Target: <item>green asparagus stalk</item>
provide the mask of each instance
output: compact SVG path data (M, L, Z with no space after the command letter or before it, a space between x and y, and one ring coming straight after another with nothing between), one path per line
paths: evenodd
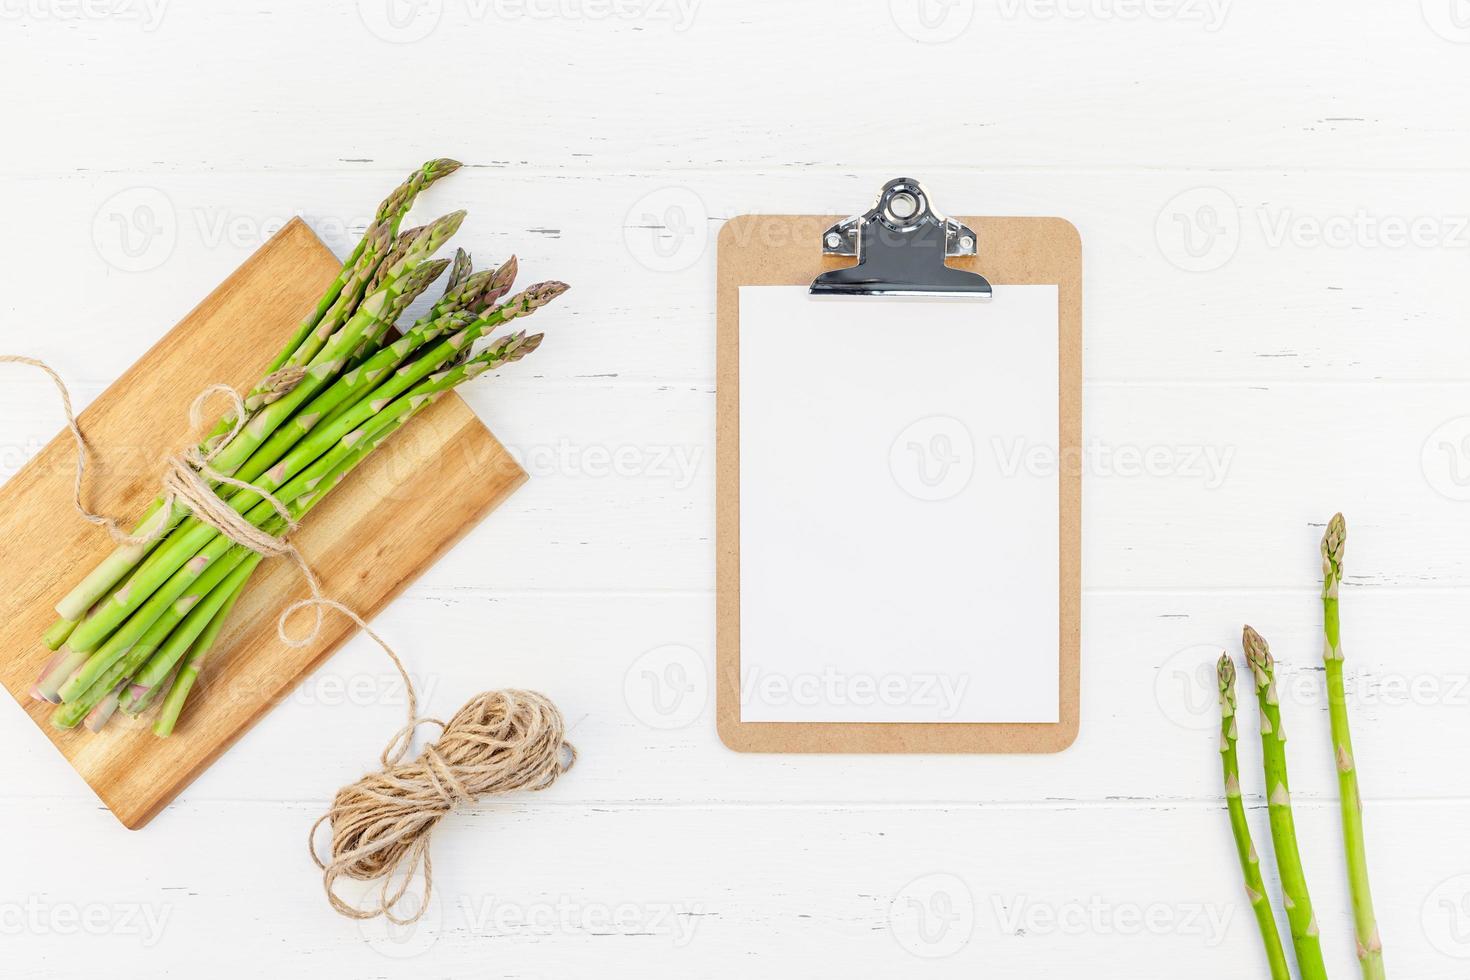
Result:
M1303 980L1326 980L1326 971L1321 949L1318 923L1313 909L1299 852L1292 809L1285 751L1286 737L1281 718L1279 695L1274 672L1275 664L1266 641L1250 626L1243 629L1243 643L1247 661L1253 672L1260 711L1260 730L1272 837L1297 964Z
M1219 699L1221 714L1221 735L1220 744L1227 806L1248 900L1255 914L1266 952L1273 980L1291 980L1291 975L1271 904L1260 871L1259 858L1252 839L1241 792L1237 750L1238 730L1236 713L1235 666L1226 653L1222 653L1218 663Z
M1330 520L1321 543L1323 562L1324 659L1332 740L1338 777L1340 809L1347 867L1355 924L1357 954L1365 980L1382 980L1385 976L1381 942L1370 891L1362 816L1362 804L1347 712L1340 627L1339 588L1342 578L1346 531L1344 516L1340 512Z
M446 284L446 291L452 290L464 282L473 272L473 263L471 255L464 248L457 248L455 254L449 278Z
M59 650L66 642L80 620L71 620L62 618L56 621L46 632L43 637L43 641L47 647L53 651Z

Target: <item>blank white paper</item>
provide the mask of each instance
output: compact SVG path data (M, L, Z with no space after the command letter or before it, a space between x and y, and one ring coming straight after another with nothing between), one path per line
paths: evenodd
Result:
M1058 298L1056 286L998 286L990 302L862 297L812 298L803 287L746 286L740 289L740 612L741 720L758 722L1057 722L1059 707L1059 470L1078 462L1059 457Z

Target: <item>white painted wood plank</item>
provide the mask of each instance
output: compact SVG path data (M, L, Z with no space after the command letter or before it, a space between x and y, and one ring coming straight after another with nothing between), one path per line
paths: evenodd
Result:
M685 168L945 166L1462 168L1470 143L1459 28L1448 0L1390 5L1364 0L1268 5L1215 0L1164 0L1150 4L1087 0L975 0L923 8L909 0L804 3L647 0L605 4L520 0L447 0L409 9L353 0L266 6L241 0L198 6L136 0L106 4L33 4L16 9L0 83L28 94L8 107L11 132L45 134L45 142L8 140L0 164L7 173L48 173L60 166L93 172L120 167L337 170L360 161L399 167L446 148L500 167L614 171ZM854 79L844 54L881 50ZM887 122L904 135L901 147L884 137Z
M1211 807L1039 811L1028 808L584 808L538 798L451 816L435 834L437 898L421 926L391 936L379 924L355 925L327 910L314 870L300 855L313 808L224 803L187 806L162 817L153 832L133 836L68 807L34 803L30 812L54 846L17 848L8 863L5 895L0 900L9 971L39 980L75 977L78 963L145 964L150 978L193 977L206 956L212 976L298 975L399 977L496 976L893 976L1177 976L1181 962L1203 980L1265 975L1254 921L1245 905L1224 811ZM1464 823L1470 809L1461 805L1400 804L1370 811L1375 890L1390 968L1401 976L1441 980L1464 976L1463 908L1470 866L1422 829ZM1350 922L1332 809L1300 805L1298 821L1328 962L1334 975L1354 975ZM256 935L246 955L220 955L221 936ZM90 851L88 860L56 860L59 846ZM1254 819L1264 850L1264 819Z
M1470 240L1470 202L1463 174L1148 172L1144 173L944 171L908 164L950 213L1059 214L1076 223L1083 237L1086 274L1084 369L1088 380L1101 382L1470 380L1470 294L1462 287ZM539 377L663 384L714 380L714 237L725 218L742 213L849 212L864 206L892 171L532 175L472 169L429 191L416 214L426 217L464 205L472 214L457 239L485 264L518 253L524 282L563 277L574 290L534 321L554 336L523 371ZM75 383L99 387L117 375L292 215L301 214L339 254L349 250L380 197L403 175L397 169L360 173L123 173L15 181L13 221L29 233L0 239L0 259L27 287L7 292L0 339L55 359Z

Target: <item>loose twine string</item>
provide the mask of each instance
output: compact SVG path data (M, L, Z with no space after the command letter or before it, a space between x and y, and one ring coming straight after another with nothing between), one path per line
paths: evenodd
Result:
M300 571L312 595L287 606L278 617L277 634L289 647L307 647L321 636L324 609L346 616L381 647L403 679L408 701L408 723L393 736L381 755L381 769L338 791L330 808L313 826L308 841L311 857L323 873L324 890L332 907L346 917L363 920L381 916L398 925L412 924L427 911L433 883L430 838L439 821L457 807L469 806L482 796L547 788L574 764L577 752L567 740L563 716L551 701L537 692L510 690L480 693L448 721L418 717L418 693L398 653L349 606L327 597L308 561L288 538L297 526L283 502L263 489L217 472L210 465L249 422L244 399L230 385L211 384L192 402L189 415L194 430L202 427L206 403L220 394L232 400L233 416L229 432L206 452L193 448L165 456L160 517L137 535L128 533L115 519L90 511L82 500L90 449L75 415L69 390L56 371L41 360L15 355L0 355L0 363L24 364L44 372L57 389L76 448L74 506L81 518L104 528L121 544L147 546L170 530L169 516L177 505L235 543L263 556L289 558ZM270 504L287 524L279 538L255 527L215 493L210 481L254 493ZM336 883L342 878L381 882L375 902L364 906L352 904L336 893ZM301 372L277 372L261 386L278 399L300 382ZM290 636L288 625L295 613L310 608L317 616L310 632L302 636ZM408 761L418 727L436 725L442 734ZM422 897L405 916L398 913L415 879L423 875ZM324 859L315 838L323 824L331 826L330 848Z

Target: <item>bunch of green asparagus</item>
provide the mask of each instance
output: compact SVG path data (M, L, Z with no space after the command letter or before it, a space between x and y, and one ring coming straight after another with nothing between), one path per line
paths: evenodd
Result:
M276 536L310 512L356 467L426 407L459 385L534 352L543 337L515 330L479 346L477 341L548 304L568 288L561 282L542 282L506 299L517 272L516 259L477 273L463 249L451 261L433 257L459 228L465 212L450 213L421 227L399 230L419 193L461 166L443 159L428 162L384 200L362 238L318 303L243 400L245 419L225 416L198 448L215 493L254 527ZM55 652L32 689L33 696L54 703L53 725L99 730L118 712L136 716L161 702L152 730L161 737L170 736L232 610L263 556L231 540L180 504L158 499L132 532L136 542L121 545L56 606L60 618L45 634L46 645ZM399 327L404 311L448 269L445 292L424 315Z
M1360 795L1347 714L1339 615L1339 587L1342 579L1346 529L1342 514L1333 516L1322 539L1324 656L1332 744L1339 783L1340 810L1359 961L1364 980L1384 980L1382 948L1369 887ZM1257 695L1270 830L1293 947L1302 980L1327 980L1318 928L1297 843L1285 754L1286 738L1273 658L1265 639L1248 625L1243 630L1243 646ZM1225 653L1217 663L1222 723L1220 745L1228 811L1248 897L1262 935L1273 980L1292 980L1285 954L1261 874L1242 799L1236 745L1238 739L1235 665Z

